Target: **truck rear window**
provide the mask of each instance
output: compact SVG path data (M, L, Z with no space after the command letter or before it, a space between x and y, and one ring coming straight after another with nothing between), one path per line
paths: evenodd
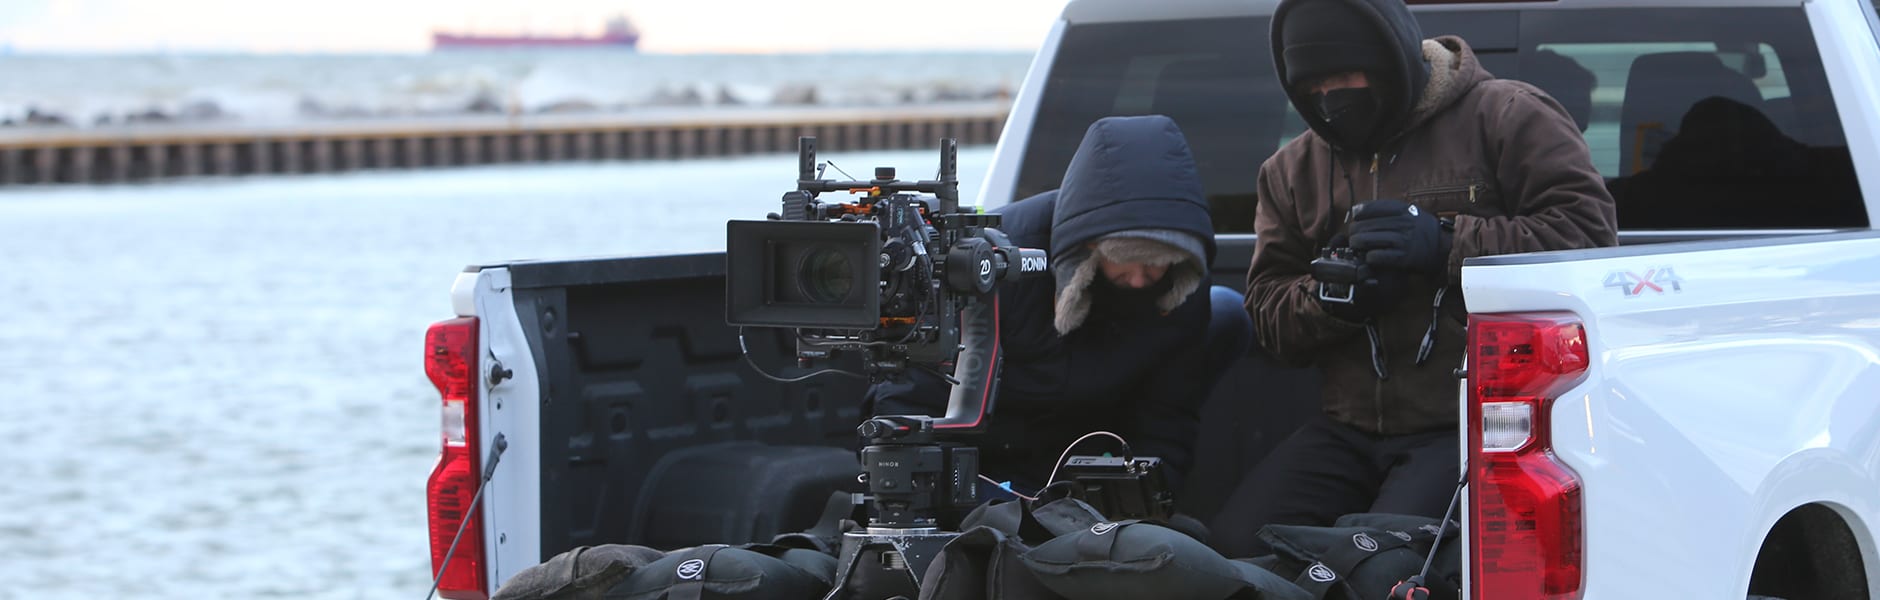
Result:
M1559 100L1582 126L1595 164L1614 193L1623 229L1744 229L1865 227L1868 222L1841 125L1813 37L1800 8L1621 9L1472 12L1467 19L1431 12L1419 13L1427 35L1457 34L1471 41L1485 66L1499 77L1527 80ZM1108 115L1165 114L1178 121L1193 147L1219 233L1251 233L1257 167L1281 145L1305 130L1273 75L1266 17L1077 25L1066 31L1046 86L1014 200L1055 188L1086 127Z

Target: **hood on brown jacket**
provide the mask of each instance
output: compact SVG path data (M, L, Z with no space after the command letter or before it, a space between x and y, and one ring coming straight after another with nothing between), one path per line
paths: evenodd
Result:
M1311 78L1347 70L1362 70L1369 78L1378 103L1379 118L1370 140L1348 140L1364 148L1380 147L1412 126L1413 107L1422 106L1431 69L1422 52L1423 38L1421 27L1402 0L1283 0L1275 10L1269 35L1277 76L1298 113L1311 129L1327 139L1336 139L1305 85Z
M1422 42L1421 54L1430 67L1429 78L1408 114L1404 132L1373 155L1337 151L1312 130L1294 139L1261 166L1257 187L1256 246L1248 277L1247 301L1260 345L1273 355L1291 364L1320 366L1326 374L1321 392L1325 412L1336 420L1373 433L1393 434L1452 428L1457 418L1453 370L1461 364L1465 310L1459 286L1444 293L1430 360L1420 366L1413 361L1428 328L1438 290L1459 284L1462 260L1477 256L1615 245L1616 219L1613 201L1573 119L1559 103L1527 83L1493 78L1461 38L1445 36ZM1416 276L1401 304L1374 318L1389 379L1380 379L1371 367L1372 351L1362 325L1331 316L1318 304L1309 264L1345 225L1345 216L1354 204L1379 199L1401 199L1428 213L1453 219L1454 235L1447 276Z

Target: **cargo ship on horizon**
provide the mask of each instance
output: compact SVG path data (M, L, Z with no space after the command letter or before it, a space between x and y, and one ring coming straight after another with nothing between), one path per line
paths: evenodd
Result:
M433 31L433 50L475 49L482 48L595 48L636 49L640 36L639 30L624 16L618 16L607 21L603 34L596 37L574 36L501 35L462 34Z

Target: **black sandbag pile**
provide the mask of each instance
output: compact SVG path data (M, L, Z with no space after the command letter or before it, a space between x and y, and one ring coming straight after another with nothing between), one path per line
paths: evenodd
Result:
M612 545L578 548L558 555L541 564L524 570L503 584L491 600L819 600L832 588L837 559L825 552L765 544L748 544L740 546L708 545L668 553L640 546Z
M1460 544L1454 538L1458 528L1453 521L1445 528L1434 518L1406 515L1367 513L1342 516L1330 527L1268 525L1258 533L1274 550L1276 554L1244 561L1267 568L1309 592L1314 600L1372 600L1386 597L1395 585L1421 572L1439 530L1443 537L1425 584L1432 598L1453 598L1459 596L1461 573Z

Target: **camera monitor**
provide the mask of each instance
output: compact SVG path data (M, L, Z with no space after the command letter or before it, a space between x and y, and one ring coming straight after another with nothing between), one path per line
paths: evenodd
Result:
M727 256L759 258L728 261L727 286L727 323L736 326L833 328L871 331L879 326L881 240L875 222L834 222L729 220L727 236Z

